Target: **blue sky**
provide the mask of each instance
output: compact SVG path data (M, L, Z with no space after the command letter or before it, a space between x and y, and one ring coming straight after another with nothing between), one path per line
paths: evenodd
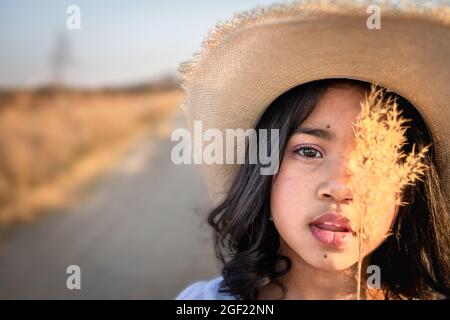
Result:
M169 0L165 1L143 0L120 1L116 0L1 0L0 8L0 86L33 86L49 82L53 77L52 69L57 39L64 38L67 42L67 65L64 69L64 81L71 85L91 87L127 84L151 79L170 72L175 72L180 62L189 58L195 52L199 51L201 41L208 30L218 21L228 18L235 12L250 9L257 5L273 4L275 0ZM81 30L66 29L67 9L68 5L79 5L81 12Z

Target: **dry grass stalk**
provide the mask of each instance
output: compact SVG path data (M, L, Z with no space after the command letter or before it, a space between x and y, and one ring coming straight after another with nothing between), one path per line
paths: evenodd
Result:
M388 237L391 233L387 233L379 226L380 222L386 219L386 213L398 206L406 205L401 200L401 193L407 185L411 185L424 174L429 167L421 161L429 149L429 145L416 152L414 144L411 154L406 154L401 150L404 145L408 143L405 134L409 127L404 124L411 120L401 117L396 101L390 98L385 98L385 90L373 84L370 94L365 96L365 100L361 102L361 112L353 128L355 136L355 146L349 158L350 184L353 194L353 200L346 209L349 216L356 217L359 243L359 256L357 278L357 299L361 299L361 268L365 250L381 239Z

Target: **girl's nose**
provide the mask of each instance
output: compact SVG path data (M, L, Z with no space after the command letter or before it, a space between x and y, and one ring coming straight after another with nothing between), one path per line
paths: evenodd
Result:
M335 167L336 169L329 178L320 185L318 189L318 195L320 199L330 199L339 203L352 201L353 197L351 189L349 185L349 180L350 174L346 166L347 165L340 165Z
M351 189L348 184L344 181L328 181L320 186L318 191L318 195L320 199L326 199L334 201L338 203L345 203L349 202L353 200Z

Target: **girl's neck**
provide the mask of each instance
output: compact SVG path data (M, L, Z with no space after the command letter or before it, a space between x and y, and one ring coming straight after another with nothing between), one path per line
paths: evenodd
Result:
M292 255L288 255L291 260L291 269L287 274L277 280L283 285L286 290L285 300L306 300L310 299L319 300L338 300L342 299L347 300L356 298L357 286L357 264L347 269L340 271L327 271L315 268L307 263L300 257L292 258ZM280 299L282 295L281 289L271 281L270 283L261 289L259 299ZM382 299L381 290L367 289L365 280L361 282L361 299ZM367 265L367 258L363 262L362 271Z
M326 271L315 268L303 261L291 261L292 262L291 269L280 281L286 289L286 294L285 299L308 299L327 300L354 299L357 291L357 284L355 276L356 272L356 268L351 268L341 271Z

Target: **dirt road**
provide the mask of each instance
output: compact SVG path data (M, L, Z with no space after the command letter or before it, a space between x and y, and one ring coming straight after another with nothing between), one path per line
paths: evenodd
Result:
M203 222L211 205L197 167L189 165L175 166L170 159L170 151L175 142L171 142L169 137L159 138L151 135L136 145L116 167L89 190L90 198L76 207L44 216L34 223L16 228L9 234L3 236L0 246L0 298L5 299L81 299L171 299L191 281L211 278L219 273L212 246L210 229ZM68 265L78 265L81 271L81 290L67 290L66 280L70 276L66 272ZM184 119L179 114L174 118L175 127L184 126Z

